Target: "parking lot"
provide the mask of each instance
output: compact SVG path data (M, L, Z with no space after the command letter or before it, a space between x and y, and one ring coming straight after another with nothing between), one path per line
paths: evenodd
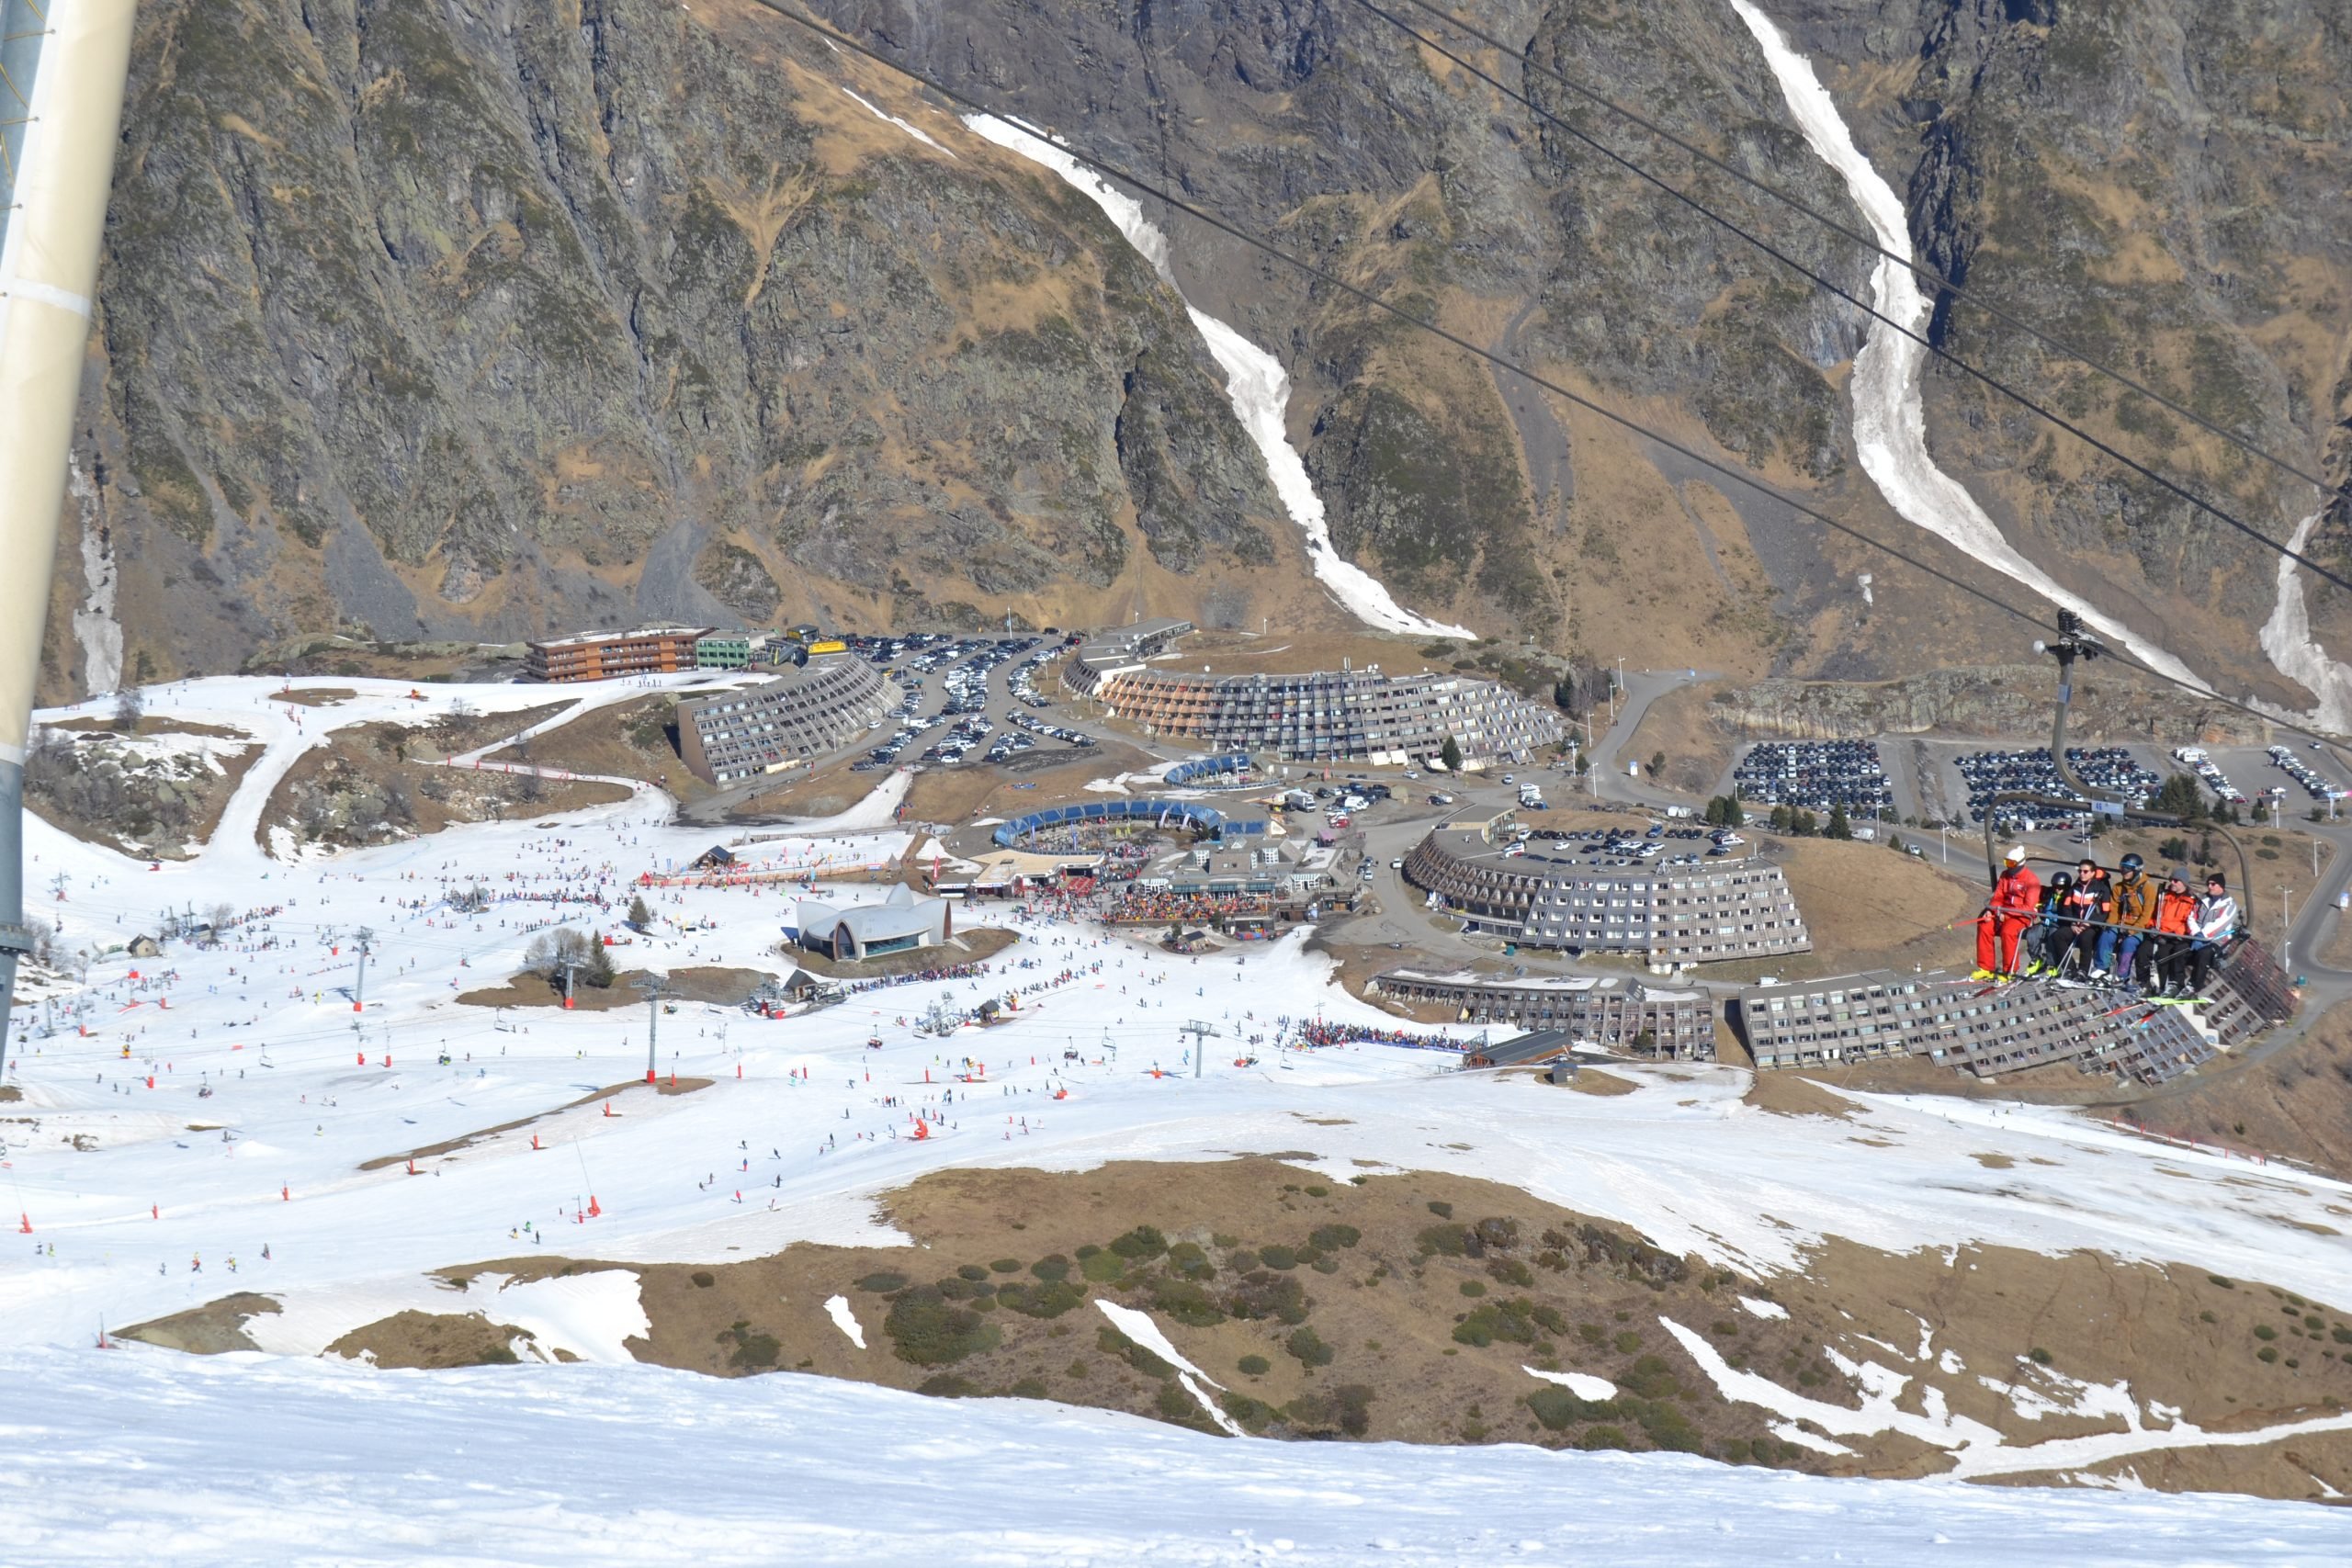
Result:
M894 732L851 765L854 773L915 764L954 767L974 761L1000 763L1043 747L1077 753L1097 746L1094 737L1040 716L1052 703L1037 686L1036 671L1060 651L1060 643L1032 635L954 637L943 633L915 633L901 637L847 637L852 653L886 668L903 691Z
M1764 805L1785 805L1826 813L1841 806L1851 818L1873 818L1895 805L1895 797L1876 741L1867 740L1829 740L1826 741L1763 742L1752 746L1733 770L1733 789L1745 801Z

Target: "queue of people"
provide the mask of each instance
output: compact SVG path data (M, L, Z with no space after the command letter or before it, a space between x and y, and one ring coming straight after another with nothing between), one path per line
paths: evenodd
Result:
M2155 998L2188 998L2201 991L2241 928L2240 910L2220 869L2208 872L2198 893L2188 869L2175 866L2161 881L2148 874L2139 854L2126 854L2113 874L2086 855L2073 872L2058 871L2045 886L2028 863L2028 851L2022 844L2011 848L1978 922L1977 980L2046 977L2134 987Z

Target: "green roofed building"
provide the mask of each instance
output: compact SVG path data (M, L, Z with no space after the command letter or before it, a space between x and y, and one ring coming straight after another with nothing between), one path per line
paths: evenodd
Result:
M695 668L701 669L741 670L749 665L752 651L752 643L749 634L714 634L700 637L695 644Z

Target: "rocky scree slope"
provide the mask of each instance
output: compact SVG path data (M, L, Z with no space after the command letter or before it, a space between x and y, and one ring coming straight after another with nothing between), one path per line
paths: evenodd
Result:
M1283 608L1282 585L1306 576L1289 527L1182 306L1086 203L930 113L931 147L847 95L884 93L789 29L637 0L469 6L345 0L169 0L142 9L80 443L119 558L133 677L226 665L293 631L503 638L650 616L756 623L829 613L847 620L1123 617L1133 600L1238 617ZM53 686L79 667L52 635Z
M493 637L639 616L1075 621L1160 608L1226 625L1332 616L1177 300L1086 204L875 69L833 53L745 0L381 4L381 0L165 0L144 10L82 445L119 557L132 675L227 663L292 630ZM1533 362L1935 561L2004 588L1892 514L1854 463L1846 380L1866 321L1347 0L825 0L812 7L872 46L1140 169L1401 306ZM2342 244L2331 221L2347 51L2339 21L2168 0L1789 0L1765 7L1816 63L1860 141L1907 202L1922 254L2231 424L2313 460L2346 395ZM2018 624L1495 372L1179 216L1157 210L1184 295L1281 357L1294 382L1287 423L1329 509L1334 543L1418 611L1579 653L1761 676L1877 680L2018 656ZM1960 379L1929 372L1929 447L2038 562L2223 681L2301 706L2254 645L2274 586L2271 558ZM1802 140L1754 43L1722 0L1461 0L1511 51L1461 52L1611 146L1640 155L1845 288L1866 292L1871 258L1628 130L1522 64L1522 55L1602 85L1723 157L1860 228L1841 185ZM2283 538L2311 494L1968 312L1938 311L1936 332L2139 454L2177 457ZM2352 648L2345 606L2314 593L2318 635ZM844 86L924 132L931 147L844 95Z

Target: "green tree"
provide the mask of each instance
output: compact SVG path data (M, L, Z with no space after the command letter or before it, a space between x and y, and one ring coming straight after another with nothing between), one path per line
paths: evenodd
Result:
M1853 837L1851 825L1841 802L1833 806L1824 834L1828 839L1839 840L1850 840Z
M1786 804L1775 804L1770 814L1770 822L1774 831L1788 832L1792 829L1792 812Z
M1796 836L1804 837L1817 836L1820 826L1819 819L1809 810L1798 809L1792 812L1791 826L1792 830Z
M1654 779L1662 774L1665 770L1667 760L1666 753L1661 750L1654 752L1648 765L1649 773Z
M1439 759L1449 772L1459 772L1463 760L1462 754L1457 739L1450 734L1445 737Z
M628 920L630 925L641 931L649 929L654 919L653 913L642 897L639 895L632 897L628 913Z
M2196 777L2190 774L2176 773L2167 777L2151 803L2155 810L2196 821L2207 815L2204 795Z

